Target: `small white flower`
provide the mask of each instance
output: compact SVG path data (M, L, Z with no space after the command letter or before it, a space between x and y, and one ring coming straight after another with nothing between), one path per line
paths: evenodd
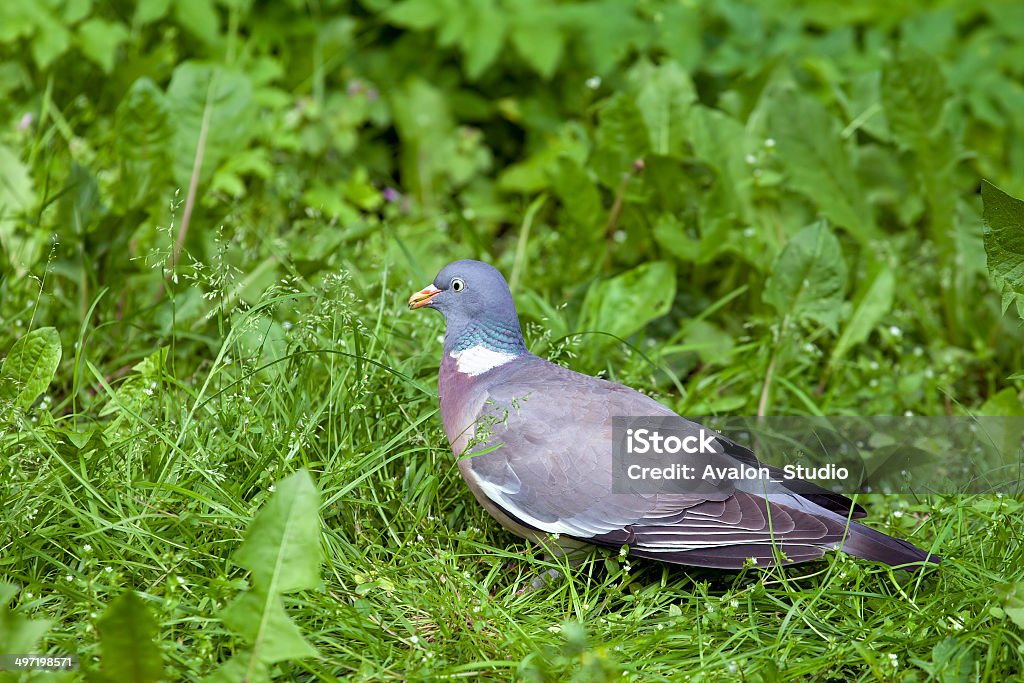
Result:
M268 488L268 492L270 493L274 493L276 489L275 485L273 484L271 484Z
M914 414L912 410L906 410L904 414L904 416L909 417L913 416Z
M751 154L748 154L745 156L745 160L747 164L752 165L756 163L757 159L755 155Z
M774 148L776 145L776 141L774 138L768 137L770 138L765 139L764 143L765 147L770 148Z
M418 636L414 635L410 637L410 642L413 644L418 644L419 640Z
M65 577L68 582L72 582L74 579L74 577L70 574Z
M111 573L113 572L113 568L110 566L106 566L104 570L106 573Z
M891 325L889 329L890 334L895 337L899 337L903 334L901 328L895 325Z
M595 90L599 88L602 82L601 76L595 75L585 80L586 87L592 90Z
M85 544L83 547L83 551L87 553L92 551L92 546L89 544Z

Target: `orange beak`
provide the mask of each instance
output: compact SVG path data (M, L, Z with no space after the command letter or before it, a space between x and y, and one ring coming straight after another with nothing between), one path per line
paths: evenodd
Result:
M434 297L442 292L432 284L412 295L408 301L408 305L410 309L417 309L430 304Z

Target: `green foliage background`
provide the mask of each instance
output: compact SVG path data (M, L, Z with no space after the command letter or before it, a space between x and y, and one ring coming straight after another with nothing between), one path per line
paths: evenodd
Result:
M457 477L434 411L440 319L404 312L405 298L456 257L488 259L509 276L533 351L585 372L601 373L650 392L683 414L1022 414L1023 212L1010 202L983 228L980 179L1024 197L1024 5L1007 1L926 2L401 0L251 2L246 0L44 0L0 3L0 343L6 358L0 390L0 576L21 586L20 608L49 621L47 649L98 657L95 617L130 587L155 614L164 667L186 681L209 673L236 652L236 634L217 611L247 586L243 566L226 562L275 481L302 465L318 475L327 567L322 588L287 597L289 611L320 656L268 661L268 673L312 680L490 675L591 680L682 676L753 680L806 675L818 680L1001 680L1024 665L1021 503L1019 499L876 500L881 525L949 558L941 577L899 585L883 571L833 557L825 574L717 577L597 560L545 597L516 596L517 585L546 566L488 521ZM107 624L141 608L127 597Z

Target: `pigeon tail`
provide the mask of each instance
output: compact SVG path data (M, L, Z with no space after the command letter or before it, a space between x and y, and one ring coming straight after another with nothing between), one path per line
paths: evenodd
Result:
M881 562L893 566L898 566L917 563L939 564L941 557L923 550L905 540L892 537L856 522L851 522L848 534L843 543L842 550L854 556L869 560Z

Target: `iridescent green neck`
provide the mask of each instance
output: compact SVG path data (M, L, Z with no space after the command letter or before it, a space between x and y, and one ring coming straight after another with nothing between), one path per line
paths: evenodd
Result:
M514 325L491 320L486 321L472 321L459 331L453 339L446 338L445 345L449 353L457 353L478 346L482 346L492 351L519 355L527 351L517 320Z

